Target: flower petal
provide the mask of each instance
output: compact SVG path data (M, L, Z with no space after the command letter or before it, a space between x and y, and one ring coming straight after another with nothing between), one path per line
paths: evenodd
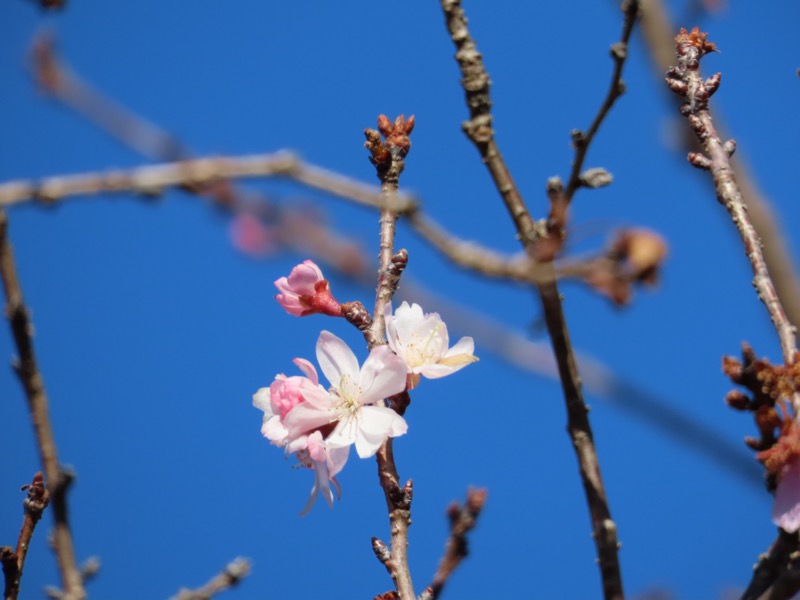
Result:
M387 397L401 392L405 389L407 368L405 362L392 352L386 344L373 349L362 367L358 384L361 390L361 404L371 404Z
M265 415L271 416L273 413L270 400L271 396L269 387L262 387L253 396L253 405L257 408L265 412Z
M356 356L345 342L333 334L327 331L322 331L319 337L316 348L317 358L321 369L330 383L335 388L340 388L342 377L346 375L353 381L358 381L359 366Z
M795 458L785 469L782 473L775 492L772 518L774 523L789 533L794 533L800 530L800 460Z
M407 430L407 424L403 418L390 408L375 406L366 406L361 409L361 416L355 444L358 455L362 458L373 456L388 437L395 437L405 434Z
M298 367L313 384L317 385L319 382L317 371L311 362L305 359L299 358L295 358L293 361Z
M461 338L455 345L446 352L444 356L447 357L463 354L474 355L474 341L472 337L467 336ZM479 359L475 358L475 362Z

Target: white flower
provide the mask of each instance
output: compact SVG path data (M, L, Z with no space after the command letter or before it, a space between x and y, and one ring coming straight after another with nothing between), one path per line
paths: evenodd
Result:
M407 364L409 390L417 386L421 375L431 379L447 376L478 360L474 355L474 340L470 337L462 337L452 348L448 348L449 342L447 327L436 312L424 314L418 303L410 306L404 301L392 316L391 307L387 307L386 322L386 333L389 347Z
M386 439L404 434L408 428L405 420L391 408L375 405L378 401L403 391L406 384L406 365L386 345L373 349L361 369L352 350L339 338L327 331L322 331L317 344L317 358L322 371L331 384L330 391L310 387L302 391L305 401L295 406L286 416L284 422L290 439L335 423L333 431L324 439L328 449L340 448L355 444L358 455L362 458L373 456Z

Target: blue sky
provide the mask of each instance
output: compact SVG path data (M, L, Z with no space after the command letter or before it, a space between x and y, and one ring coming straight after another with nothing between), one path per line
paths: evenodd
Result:
M306 257L285 252L260 261L240 254L229 241L229 217L204 201L175 190L154 203L125 196L72 199L57 207L21 206L10 210L10 225L24 291L36 325L36 343L62 460L79 472L69 503L79 558L100 555L104 567L88 591L97 598L169 597L182 586L199 586L237 554L253 559L254 572L235 594L243 598L374 597L392 584L370 549L370 536L390 537L373 461L351 460L340 477L345 496L331 511L322 502L305 518L297 517L313 481L259 436L261 413L251 406L251 395L280 372L294 373L293 357L313 358L318 331L329 328L367 356L357 332L323 317L292 319L275 304L273 282ZM258 153L291 148L310 161L367 182L375 181L361 135L379 113L417 115L402 187L421 196L426 211L458 234L504 252L518 251L513 228L460 124L467 114L438 3L236 2L71 2L63 12L43 17L32 2L10 0L0 5L0 180L144 165L144 159L36 90L24 68L31 37L46 27L56 31L62 55L85 80L138 113L177 134L197 155ZM577 285L564 284L566 314L576 348L735 443L754 432L750 418L727 409L721 400L730 388L719 362L747 339L761 356L779 359L777 338L751 287L751 274L733 228L711 194L707 179L671 149L685 129L647 60L642 38L635 34L626 71L627 92L604 124L585 166L603 166L616 176L612 187L577 194L572 213L571 247L576 253L600 246L616 228L633 225L654 228L667 238L671 251L660 285L621 311ZM520 370L488 351L476 334L478 364L413 391L408 434L396 443L397 468L415 485L410 557L418 592L431 580L447 535L444 509L471 485L489 488L489 502L471 541L472 553L444 592L451 598L588 598L601 593L589 523L558 383ZM662 586L682 598L710 598L746 583L752 564L774 537L768 493L602 398L588 394L596 441L620 540L623 575L630 596ZM534 215L546 213L545 180L570 169L569 130L588 126L607 87L611 66L606 50L618 37L622 19L613 2L511 2L497 5L465 0L471 26L491 76L497 140ZM792 171L797 162L800 48L794 25L800 21L800 4L786 0L766 3L731 2L726 11L702 23L722 52L703 60L704 73L723 72L723 84L713 101L787 230L800 216ZM457 271L401 224L396 244L409 249L408 279L542 343L538 306L529 290ZM21 519L19 488L39 467L21 390L10 369L0 376L0 454L0 544L13 544ZM340 234L357 240L369 258L377 253L377 215L287 182L256 181L246 185L284 204L317 206ZM22 585L27 598L59 580L41 528L35 537ZM336 298L372 302L371 291L333 274ZM9 335L0 334L0 359L14 355ZM686 3L672 2L669 8L680 15ZM471 335L467 322L453 336Z

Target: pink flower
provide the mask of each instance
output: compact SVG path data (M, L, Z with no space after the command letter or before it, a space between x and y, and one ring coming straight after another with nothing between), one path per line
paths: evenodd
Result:
M315 481L309 499L299 515L305 516L314 505L320 492L331 508L333 504L333 493L331 489L331 483L336 491L337 498L341 499L341 488L335 476L343 467L347 460L349 453L349 447L328 449L320 431L316 431L307 437L307 448L297 453L298 459L307 467L315 470Z
M403 391L406 383L406 365L385 345L372 350L361 368L352 350L343 341L331 333L323 330L317 344L317 358L323 372L333 387L327 392L319 388L304 390L305 402L298 405L287 415L285 422L290 438L335 422L335 427L325 440L329 449L346 447L355 443L357 454L362 458L373 456L387 438L402 435L408 430L404 419L391 408L374 405L384 399Z
M421 375L431 379L447 376L478 360L474 355L474 340L470 337L463 337L450 349L447 327L436 312L424 314L420 306L416 304L410 306L404 301L392 316L391 307L387 307L386 322L386 333L389 347L406 363L409 389L413 389L418 384Z
M280 293L275 296L279 304L290 314L297 316L305 316L317 313L321 313L331 316L342 316L341 306L333 297L330 290L328 281L324 278L320 269L313 261L307 260L293 268L288 278L282 277L274 282Z
M239 250L248 255L260 258L269 255L275 250L278 241L274 232L265 226L257 216L247 212L236 214L230 226L230 233L234 246Z
M288 431L284 423L287 414L296 406L304 401L303 392L311 389L318 388L325 391L319 384L316 370L310 362L304 359L296 358L294 362L306 376L296 376L288 377L283 374L278 374L269 388L260 388L253 397L253 404L264 412L262 427L262 435L267 438L275 445L287 448L287 452L291 452L306 445L300 434L289 439Z
M307 376L288 377L280 373L269 388L260 388L253 397L253 404L264 412L262 434L274 444L285 448L286 452L295 454L301 465L315 471L315 481L309 500L300 515L305 515L313 506L320 492L330 506L333 502L332 484L337 493L337 497L341 497L341 489L334 476L342 469L348 458L349 447L328 449L320 430L308 431L297 431L290 435L284 421L291 412L305 401L304 395L310 390L315 390L321 394L328 394L318 383L318 376L314 367L309 361L298 358L293 361Z
M800 530L800 456L795 455L783 468L779 476L777 487L775 491L772 518L775 524L789 533L794 533Z

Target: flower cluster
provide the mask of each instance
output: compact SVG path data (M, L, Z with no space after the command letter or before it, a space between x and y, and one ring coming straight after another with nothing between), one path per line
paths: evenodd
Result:
M360 459L373 456L386 439L406 434L407 424L401 415L383 404L383 400L417 386L421 376L433 379L448 375L475 361L473 339L465 336L450 349L447 328L437 313L425 314L417 304L409 305L404 301L394 314L388 309L386 315L386 336L389 344L373 348L361 367L353 352L344 341L328 331L321 331L316 347L317 362L331 386L327 389L320 384L316 368L308 360L297 358L293 361L304 375L288 377L280 373L270 386L259 389L253 397L253 405L264 412L261 433L273 444L296 456L302 466L314 470L315 480L310 497L301 514L307 514L321 493L329 505L333 505L334 489L340 498L342 492L336 477L345 464L353 444ZM293 269L289 277L274 282L281 292L275 298L290 314L301 316L318 313L341 317L341 311L317 265L308 260Z

